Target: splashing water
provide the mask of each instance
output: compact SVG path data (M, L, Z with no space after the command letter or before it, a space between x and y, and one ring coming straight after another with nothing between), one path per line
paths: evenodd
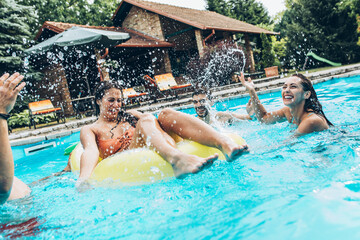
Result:
M217 72L221 74L226 70L224 69L232 67L227 63L230 62L240 63L240 61L235 54L236 52L242 54L243 64L234 64L236 65L240 65L239 69L241 73L242 71L243 73L246 64L246 60L244 52L242 50L234 48L229 48L231 49L225 49L228 51L224 52L215 52L215 53L205 69L204 73L205 71L204 77L201 82L202 86L207 84L206 82L210 79L212 79L212 75L214 75L214 69L217 69L217 65L219 64L219 59L222 63L221 65L223 69L223 71Z
M240 66L239 70L240 74L242 71L243 73L246 65L246 57L243 51L237 48L233 48L229 50L229 54L231 54L235 52L241 53L243 57L243 62L242 66Z
M239 71L244 71L246 63L245 53L235 44L231 43L218 43L214 45L206 48L202 57L200 58L194 58L189 61L187 68L187 79L197 87L208 89L208 88L220 86L229 84L234 73Z

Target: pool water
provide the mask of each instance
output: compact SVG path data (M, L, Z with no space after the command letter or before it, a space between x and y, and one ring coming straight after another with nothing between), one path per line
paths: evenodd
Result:
M21 234L27 238L50 239L117 239L121 238L134 239L283 239L359 239L360 232L360 76L347 78L335 79L315 86L326 116L336 126L329 130L295 139L290 138L295 128L286 122L270 125L263 125L256 121L244 121L232 126L224 127L223 131L235 132L245 138L251 149L250 153L241 157L235 162L218 161L210 168L198 174L189 176L183 180L171 179L147 185L118 188L98 188L80 193L74 187L77 176L71 173L49 179L32 186L32 196L24 200L11 201L0 207L0 223L19 223L36 217L37 226ZM30 183L64 168L68 158L62 155L65 148L79 139L79 133L55 141L58 146L24 156L23 147L14 147L16 175L26 183ZM238 98L217 103L214 107L221 111L228 109L244 114L248 98ZM259 96L268 111L283 107L279 92ZM0 236L4 238L14 236L20 229L0 230ZM193 108L183 111L194 114Z

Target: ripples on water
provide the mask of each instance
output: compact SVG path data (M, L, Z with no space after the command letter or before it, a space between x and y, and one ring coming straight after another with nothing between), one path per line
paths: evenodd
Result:
M241 122L226 130L235 131L246 139L251 148L251 152L232 163L218 161L211 168L182 180L171 179L153 184L133 187L125 187L118 189L98 188L79 194L74 187L76 176L70 173L46 181L34 186L31 198L10 202L0 207L0 223L20 223L26 220L30 223L24 228L2 229L2 236L12 237L19 233L30 238L39 238L86 239L90 238L108 239L115 238L138 239L202 239L212 237L230 239L244 238L249 239L357 239L360 234L360 146L359 97L360 77L335 80L315 86L327 117L337 126L330 130L305 136L297 139L290 138L292 129L287 122L270 125L262 125L255 121ZM65 166L67 158L61 155L65 147L78 136L73 137L65 144L16 160L16 174L28 183L60 170ZM261 96L268 109L275 109L282 106L279 92ZM238 100L217 104L216 108L222 111L226 106L244 113L247 99Z

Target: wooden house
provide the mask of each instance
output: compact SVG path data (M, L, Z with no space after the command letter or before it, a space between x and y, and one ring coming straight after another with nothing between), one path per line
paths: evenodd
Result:
M146 74L155 75L165 73L172 73L176 78L186 73L186 63L195 54L201 56L207 44L220 40L234 40L235 34L242 33L244 37L247 61L250 71L254 71L254 58L250 43L249 35L263 33L273 35L277 33L209 11L186 8L140 0L123 0L119 5L112 18L113 27L87 26L58 22L45 22L38 33L36 39L42 41L71 27L77 26L130 33L131 39L106 51L96 53L90 48L89 53L78 56L69 56L62 62L42 65L42 70L45 75L44 80L38 83L36 89L39 96L43 98L49 98L56 103L63 103L67 115L71 115L73 111L73 103L80 98L93 95L95 84L106 77L99 74L97 62L103 58L110 58L118 61L121 67L109 77L122 79L129 88L140 84L143 80L142 76ZM81 88L85 94L81 96ZM50 88L51 83L55 86Z

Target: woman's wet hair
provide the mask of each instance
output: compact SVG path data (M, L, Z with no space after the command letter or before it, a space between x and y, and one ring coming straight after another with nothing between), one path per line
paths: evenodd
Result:
M311 94L309 98L305 100L304 111L307 112L311 112L311 110L315 113L320 115L323 116L329 126L333 126L333 125L327 118L324 113L322 109L322 106L320 102L317 97L317 95L315 91L311 81L308 79L302 74L293 74L292 76L300 78L301 82L300 82L304 91L309 91Z
M129 123L131 126L136 127L137 122L138 118L131 114L127 112L126 111L126 106L123 100L124 99L123 94L123 89L120 84L116 81L104 81L100 82L95 91L95 105L96 115L98 116L100 113L100 108L98 104L97 105L97 100L101 100L103 98L107 91L113 88L118 89L121 91L122 106L118 114L118 122L116 126L112 129L116 128L121 121L125 121Z

